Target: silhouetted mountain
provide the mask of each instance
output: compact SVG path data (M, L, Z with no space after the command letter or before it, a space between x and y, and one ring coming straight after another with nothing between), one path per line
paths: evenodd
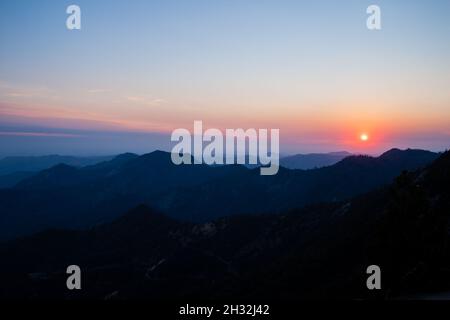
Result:
M159 151L141 156L124 156L97 165L79 168L60 165L42 172L20 183L14 189L0 190L0 204L4 210L0 215L0 234L3 239L28 234L51 227L66 227L81 228L112 220L128 209L142 203L150 205L172 217L183 220L202 222L233 214L254 213L274 213L319 202L340 201L368 191L386 184L403 171L415 169L427 164L437 157L433 152L408 150L395 152L395 156L383 156L376 158L357 156L349 157L332 166L313 170L290 170L281 168L276 176L261 176L258 169L251 170L241 166L174 165L171 161L169 153Z
M86 157L58 156L60 155L48 155L50 156L28 157L7 157L0 160L0 188L9 188L13 187L20 182L34 175L38 172L55 166L59 164L63 164L76 167L80 167L92 165L102 162L106 162L112 159L112 156Z
M351 155L350 153L343 151L342 152L320 153L304 154L300 154L284 157L280 159L280 166L290 169L300 169L305 170L310 169L319 168L332 165Z
M450 234L447 229L450 222L450 153L446 152L428 167L414 172L403 172L391 185L344 202L315 205L277 215L229 216L209 223L195 224L173 220L144 206L139 206L114 222L83 231L70 231L54 230L0 245L0 255L8 257L0 266L1 287L0 296L54 298L100 298L114 299L143 298L155 300L184 298L217 299L223 298L282 299L320 298L351 299L370 298L393 298L443 290L450 291ZM83 267L83 290L69 293L64 286L66 278L65 267L75 263ZM380 265L382 272L382 291L368 291L366 285L366 268L373 264Z
M417 150L400 151L395 158L384 155L377 158L366 156L350 156L332 166L309 170L290 170L281 168L276 176L260 176L258 170L247 171L245 177L241 175L235 175L216 181L207 182L194 189L184 188L175 189L160 196L151 203L175 217L181 219L188 217L193 221L205 221L232 213L237 214L278 212L315 203L337 201L343 200L374 189L389 183L404 170L414 170L432 162L438 155L432 152ZM166 206L157 206L162 202Z
M91 165L104 161L108 161L112 159L112 156L86 157L60 156L58 155L50 155L46 156L26 157L7 157L0 160L0 175L4 175L20 171L25 172L37 172L54 166L60 164L66 164L71 166L80 167Z
M0 176L0 189L3 188L10 188L14 186L20 182L36 174L35 172L19 171L15 172Z

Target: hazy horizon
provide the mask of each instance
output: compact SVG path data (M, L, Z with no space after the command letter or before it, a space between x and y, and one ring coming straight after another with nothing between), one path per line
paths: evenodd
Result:
M124 154L130 153L140 156L158 151L171 152L170 148L165 149L157 147L153 149L138 150L134 151L126 150L111 153L93 152L84 152L74 153L69 151L67 152L36 152L4 154L0 153L0 160L8 158L21 157L41 157L52 156L88 158L103 157L115 157ZM365 155L374 157L378 157L387 152L396 149L403 151L408 150L417 150L428 151L436 153L445 153L448 149L437 150L410 148L399 148L393 147L378 153L350 152L346 150L337 150L317 152L304 152L300 151L296 152L280 152L279 155L282 158L299 155L322 155L343 153L347 153L352 156L357 155Z

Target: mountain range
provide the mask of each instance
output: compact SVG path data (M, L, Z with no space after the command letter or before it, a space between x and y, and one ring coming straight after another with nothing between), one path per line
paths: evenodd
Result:
M298 154L284 157L280 159L280 166L290 169L301 169L305 170L329 166L333 165L343 159L352 155L351 153L344 151L340 152L321 153L303 154Z
M0 255L7 258L0 264L1 296L13 297L121 299L140 298L155 300L173 299L259 299L264 301L278 299L291 301L298 299L386 299L425 295L430 292L449 291L450 285L450 152L445 152L420 169L400 172L390 184L351 198L291 209L279 214L245 215L233 215L202 223L197 223L177 220L145 205L139 205L114 221L84 230L49 230L36 235L0 244ZM355 157L340 163L335 169L368 168L378 174L377 166L393 171L400 164L418 165L432 155L423 152L393 150L379 158ZM65 283L65 268L73 262L83 267L83 290L69 293L61 283ZM373 264L379 265L382 271L382 291L369 291L366 286L366 267ZM149 157L162 160L165 155L159 153L140 158L132 158L126 166ZM240 168L229 168L233 170L250 174ZM69 174L69 168L56 168ZM218 173L214 173L214 179L223 179ZM352 175L361 174L357 169Z
M95 164L100 162L112 160L113 156L82 157L51 155L47 155L49 156L7 157L0 160L0 188L6 188L11 187L23 180L34 175L38 172L52 167L59 164L64 164L76 167L81 167Z
M169 153L158 151L140 156L133 154L123 154L111 160L80 168L61 164L41 172L20 182L13 188L0 190L0 235L3 240L31 234L50 228L87 228L113 220L128 210L140 204L145 204L177 220L192 222L206 222L225 216L241 214L272 214L317 203L342 201L388 184L404 170L414 170L427 165L437 158L438 154L421 150L403 150L393 149L376 158L367 156L350 156L331 166L308 170L292 170L281 168L276 176L261 176L258 169L251 169L237 165L211 167L206 165L175 165L171 162Z
M0 160L0 188L8 188L12 187L21 181L33 176L38 172L52 167L61 164L77 167L81 167L93 165L98 163L112 160L115 156L80 157L55 155L49 155L45 156L23 156L7 157ZM300 154L280 158L280 165L286 168L293 169L309 169L327 166L334 164L346 157L352 155L345 151L343 152L322 153L310 154ZM249 168L255 168L259 165L245 165Z

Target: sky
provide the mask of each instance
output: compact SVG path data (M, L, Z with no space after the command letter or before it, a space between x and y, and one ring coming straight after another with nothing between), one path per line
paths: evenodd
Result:
M163 0L159 1L91 0L18 0L0 2L0 156L55 154L92 155L131 152L143 153L156 149L171 150L170 133L177 128L193 129L193 120L202 120L205 127L224 129L229 128L280 129L281 149L282 153L300 153L338 151L378 154L393 147L426 149L438 151L448 149L450 139L450 1L392 0L310 0ZM366 8L373 3L381 8L382 30L372 31L366 28ZM81 7L81 30L68 30L66 9L71 3ZM360 138L364 133L369 137L366 142Z

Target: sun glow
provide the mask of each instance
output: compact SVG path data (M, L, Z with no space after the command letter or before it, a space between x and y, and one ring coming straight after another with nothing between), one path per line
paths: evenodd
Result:
M360 135L360 140L364 142L369 140L369 136L366 134L364 133Z

